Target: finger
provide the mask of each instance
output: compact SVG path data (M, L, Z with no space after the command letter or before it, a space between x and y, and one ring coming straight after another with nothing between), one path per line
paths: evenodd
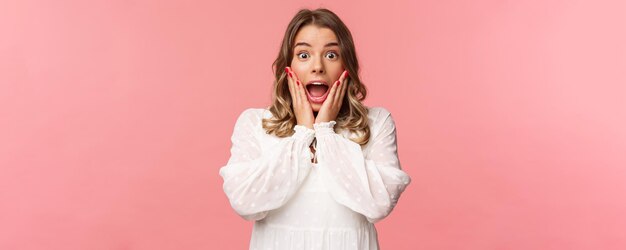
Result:
M290 75L294 84L296 91L297 98L299 103L297 104L305 106L310 103L308 103L308 98L306 97L306 93L304 87L304 86L295 73L290 69L292 68L288 68L289 70Z
M291 75L292 79L293 77L294 82L297 81L299 81L299 79L297 75L295 73L291 68L289 68Z
M307 105L311 105L310 104L306 95L305 88L303 84L298 80L296 80L298 84L297 85L298 89L299 87L299 92L298 92L300 96L299 97L301 101L301 104L306 107Z
M298 91L300 95L301 101L305 101L307 100L305 91L304 86L295 73L290 68L291 76L296 84L296 87L298 87ZM302 98L303 97L305 98Z
M294 110L296 106L297 96L297 91L295 87L295 85L292 79L289 75L289 71L288 67L285 67L285 69L286 77L288 81L288 85L292 100L292 105L294 105Z
M344 77L342 82L341 83L341 90L338 92L342 93L339 95L339 108L341 108L341 106L343 103L343 99L346 95L346 91L348 90L348 71L346 71L346 75Z
M343 86L340 85L345 85L344 82L345 76L347 72L348 71L344 70L338 80L337 84L341 86L338 87L340 88L338 92L337 90L333 96L333 106L338 106L338 102L341 102L340 96L343 89Z
M332 108L332 107L334 104L335 97L337 90L339 82L339 79L332 84L332 85L327 98L324 102L325 105L322 106L331 106L327 108Z
M296 75L290 67L289 68L289 75L291 78L294 85L296 91L295 92L296 98L298 103L298 107L301 107L303 104L302 91L303 93L302 87L302 83L298 80Z

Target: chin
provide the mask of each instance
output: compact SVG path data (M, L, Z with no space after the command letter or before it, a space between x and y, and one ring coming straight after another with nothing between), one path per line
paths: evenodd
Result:
M321 105L317 104L311 104L312 111L316 112L320 112L319 111L321 107Z

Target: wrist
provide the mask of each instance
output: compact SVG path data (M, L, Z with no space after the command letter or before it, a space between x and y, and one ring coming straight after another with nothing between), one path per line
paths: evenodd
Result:
M315 131L315 135L318 136L328 135L331 134L335 134L334 127L335 124L336 126L336 121L330 121L326 122L320 122L313 124L313 130Z
M296 125L293 129L295 132L292 136L298 140L304 140L306 144L306 145L310 145L313 140L315 137L315 130L311 128L309 128L303 125Z
M313 124L297 124L297 125L305 127L311 129L313 129Z

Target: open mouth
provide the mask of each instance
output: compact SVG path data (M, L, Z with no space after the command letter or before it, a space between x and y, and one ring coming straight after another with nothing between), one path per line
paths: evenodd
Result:
M309 101L313 102L314 103L323 103L327 96L329 92L330 87L324 84L309 84L306 86L306 90Z

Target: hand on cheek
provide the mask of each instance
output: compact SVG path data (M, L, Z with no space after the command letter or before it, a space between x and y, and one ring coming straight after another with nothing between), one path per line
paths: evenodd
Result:
M304 87L290 67L286 67L285 71L287 75L289 90L291 95L292 101L292 105L297 121L297 125L302 125L307 127L313 129L314 117L312 109L307 97L305 91Z
M327 122L331 121L336 120L338 114L342 104L345 94L347 87L347 83L348 73L345 69L339 78L339 79L332 84L330 91L327 98L323 103L316 118L315 119L315 123Z

